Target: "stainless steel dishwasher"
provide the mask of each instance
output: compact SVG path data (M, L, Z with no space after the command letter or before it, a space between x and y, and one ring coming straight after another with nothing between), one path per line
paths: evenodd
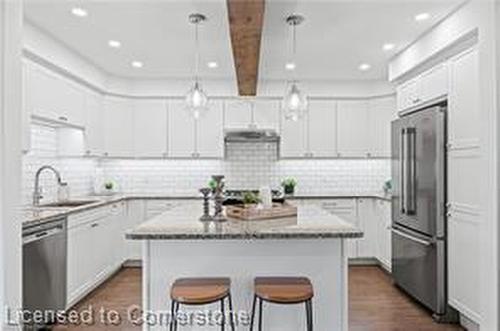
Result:
M66 305L67 261L67 233L66 218L57 218L52 221L23 229L23 306L25 310L32 312L38 311L53 312L64 310ZM43 324L50 324L54 321L48 320Z

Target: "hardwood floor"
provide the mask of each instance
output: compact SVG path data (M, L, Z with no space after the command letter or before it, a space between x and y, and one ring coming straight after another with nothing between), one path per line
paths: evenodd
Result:
M446 325L434 323L429 313L403 294L391 284L390 277L377 267L354 266L350 268L349 275L350 279L349 294L349 309L350 331L454 331L463 329L456 325ZM96 318L94 325L66 326L58 326L54 330L82 330L91 331L112 330L137 331L142 328L126 322L117 326L101 323L98 308L103 307L107 310L114 310L126 317L127 309L133 305L140 305L141 299L141 270L136 268L125 268L114 277L100 287L81 302L75 309L81 311L93 307Z

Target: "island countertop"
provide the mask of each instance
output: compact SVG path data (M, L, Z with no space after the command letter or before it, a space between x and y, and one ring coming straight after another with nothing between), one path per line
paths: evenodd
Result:
M297 217L291 217L263 220L250 221L233 219L229 219L225 222L203 222L199 220L200 216L199 210L195 210L177 207L146 222L127 232L126 239L141 240L189 240L230 239L294 239L359 238L363 236L363 232L339 217L331 214L321 208L313 206L298 207L298 213Z

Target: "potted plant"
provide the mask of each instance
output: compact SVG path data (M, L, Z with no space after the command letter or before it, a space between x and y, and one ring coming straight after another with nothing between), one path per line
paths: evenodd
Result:
M115 183L112 181L108 181L104 182L104 187L105 191L107 194L111 194L114 193L115 187Z
M243 203L245 206L246 207L250 207L250 206L259 204L261 201L258 195L258 194L248 191L243 194Z
M293 178L287 178L283 180L281 184L284 190L285 195L293 195L295 191L295 187L297 186L297 181Z

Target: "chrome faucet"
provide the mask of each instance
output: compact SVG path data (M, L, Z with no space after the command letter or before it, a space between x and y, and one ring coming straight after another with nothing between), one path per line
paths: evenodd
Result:
M40 200L43 198L42 191L39 185L40 176L43 171L46 170L51 170L56 176L57 181L58 185L62 185L62 181L60 173L53 167L48 165L47 165L40 167L37 171L35 175L35 182L33 196L33 204L34 206L38 206L40 204Z

